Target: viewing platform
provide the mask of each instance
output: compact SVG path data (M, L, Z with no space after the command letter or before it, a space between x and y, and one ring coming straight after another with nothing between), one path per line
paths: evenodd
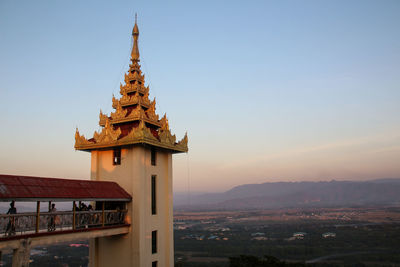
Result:
M76 232L86 232L105 229L113 229L130 225L125 222L126 210L103 210L99 211L77 211L43 212L38 214L36 213L25 213L0 215L0 248L2 248L2 241L14 240L17 239L42 236L58 234L64 234Z
M47 245L59 242L65 242L125 234L129 233L131 220L127 213L127 205L132 199L130 195L115 182L80 180L51 178L5 175L0 175L0 202L10 202L10 207L7 214L0 214L0 251L14 249L13 266L26 266L22 264L29 261L29 253L32 246ZM36 207L36 212L18 212L18 206L20 202L31 204ZM63 207L64 211L57 211L58 202ZM43 202L48 203L48 207L44 212ZM65 209L70 203L70 210ZM87 207L84 202L90 203Z

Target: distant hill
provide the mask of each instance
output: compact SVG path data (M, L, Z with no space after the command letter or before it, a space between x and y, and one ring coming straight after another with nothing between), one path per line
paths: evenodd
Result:
M282 182L255 184L249 184L237 186L223 193L215 193L195 195L190 197L190 205L187 198L179 197L174 206L179 209L192 210L227 210L250 209L284 208L297 207L334 207L380 205L400 205L400 178L398 179L381 179L366 181L334 181L324 182Z

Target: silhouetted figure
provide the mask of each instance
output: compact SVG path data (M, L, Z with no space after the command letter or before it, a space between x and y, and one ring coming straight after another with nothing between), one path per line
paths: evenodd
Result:
M6 235L10 236L15 235L15 217L13 216L11 216L7 225L6 231ZM10 207L7 213L8 214L12 215L17 213L17 209L15 207L15 201L13 201L10 203Z
M88 211L88 208L85 203L81 203L81 211Z
M88 219L87 223L89 227L91 227L93 223L95 218L95 214L91 213L88 213L87 215ZM89 204L87 208L87 211L92 212L93 210L93 208L91 204Z
M55 231L56 228L55 223L56 215L49 215L50 221L49 219L48 227L48 231ZM57 211L55 207L55 204L52 204L51 207L52 208L48 211L51 213L53 213Z

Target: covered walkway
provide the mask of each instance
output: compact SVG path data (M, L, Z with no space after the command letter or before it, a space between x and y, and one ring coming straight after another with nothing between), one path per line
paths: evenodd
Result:
M0 214L0 250L9 249L14 249L13 266L29 266L29 252L31 246L86 239L97 237L124 234L129 232L130 220L127 216L126 206L132 199L130 195L115 182L95 181L66 179L35 177L7 175L0 175L0 202L10 202L10 207L7 214ZM35 203L36 208L34 212L19 213L17 209L19 202L26 202ZM56 211L56 204L61 202L70 202L70 209L65 211ZM87 206L83 202L91 203ZM46 206L45 211L42 206Z

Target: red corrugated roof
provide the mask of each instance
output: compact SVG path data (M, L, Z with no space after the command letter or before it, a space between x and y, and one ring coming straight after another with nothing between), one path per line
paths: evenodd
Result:
M0 201L19 200L29 200L29 201L42 199L47 200L120 200L127 201L131 200L131 196L115 182L101 181L79 180L55 178L34 177L28 176L6 175L0 174Z

